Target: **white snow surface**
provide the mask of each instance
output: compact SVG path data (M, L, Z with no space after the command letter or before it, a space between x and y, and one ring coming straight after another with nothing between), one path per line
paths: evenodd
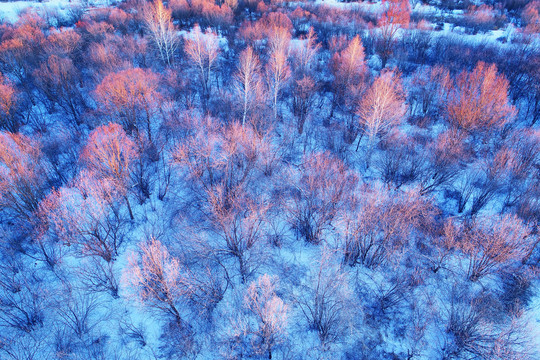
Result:
M41 2L37 1L22 1L0 2L0 20L10 23L14 23L18 20L21 13L25 10L33 7L38 13L43 12L57 11L60 14L65 14L73 7L84 7L84 3L80 0L46 0ZM114 3L114 1L108 0L90 0L87 5L96 7L103 6L108 6Z

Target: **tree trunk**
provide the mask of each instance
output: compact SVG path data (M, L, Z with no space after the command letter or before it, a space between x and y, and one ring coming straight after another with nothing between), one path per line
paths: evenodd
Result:
M131 220L134 220L134 216L132 210L128 196L126 194L125 198L128 210L130 217Z

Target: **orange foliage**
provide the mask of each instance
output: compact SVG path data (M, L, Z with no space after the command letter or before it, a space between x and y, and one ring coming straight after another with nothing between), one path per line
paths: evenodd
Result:
M144 38L106 34L104 39L99 42L94 42L90 43L88 60L91 66L94 70L94 78L100 81L103 77L112 72L117 72L137 65L144 62L147 51L147 43Z
M344 50L334 53L331 64L331 69L334 74L336 83L345 88L352 84L358 84L361 80L366 70L366 66L364 60L364 49L359 35L356 35L347 45Z
M410 4L408 0L384 0L383 5L386 9L379 20L379 26L384 27L392 26L394 27L396 26L407 27L409 23L410 19Z
M288 14L291 20L291 21L295 26L293 27L298 28L300 24L308 23L311 19L316 18L313 14L306 10L298 6L295 10Z
M469 20L473 26L477 27L489 27L493 25L496 21L495 17L495 13L493 7L488 5L483 4L479 6L471 6L468 10L467 14L465 15Z
M7 70L21 82L23 86L28 86L26 77L30 75L37 64L42 51L45 38L42 29L44 25L43 20L34 14L28 14L21 17L17 23L2 35L0 47L0 60L4 65Z
M128 22L132 19L132 15L127 13L121 9L115 7L113 8L112 8L109 14L108 21L111 25L113 25L115 29L121 29L125 30L127 28Z
M107 33L114 33L114 27L110 24L103 21L98 22L91 20L87 21L79 21L76 25L76 27L80 28L83 32L89 39L89 40L98 42L104 38Z

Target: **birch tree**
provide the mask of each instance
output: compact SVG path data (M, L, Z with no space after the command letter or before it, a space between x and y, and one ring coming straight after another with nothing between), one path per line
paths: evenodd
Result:
M260 74L261 68L260 62L258 57L254 52L252 47L247 47L240 55L238 70L234 78L235 80L235 87L240 97L242 105L242 125L245 125L246 120L251 109L255 106L256 102L260 96L262 82Z
M271 94L273 114L274 114L274 121L277 120L278 114L278 101L280 93L291 75L290 67L288 61L289 45L291 37L289 32L287 29L280 27L281 28L276 28L269 41L270 47L270 57L266 69L267 81Z
M220 52L219 41L217 35L209 29L204 33L201 32L199 25L195 25L190 38L186 40L185 50L194 67L197 69L199 79L201 87L201 95L203 110L206 113L211 92L211 83L210 83L212 71L216 65Z
M393 71L384 71L377 77L360 102L357 112L359 117L360 125L369 139L371 145L377 136L385 134L404 119L407 108L404 93L399 75Z
M159 53L161 58L167 65L171 65L173 63L175 54L178 47L179 40L174 26L171 19L171 10L164 7L162 0L157 0L146 9L145 18L145 22L151 37Z

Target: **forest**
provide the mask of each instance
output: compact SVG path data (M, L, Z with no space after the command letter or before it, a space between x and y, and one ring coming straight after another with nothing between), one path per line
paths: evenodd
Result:
M0 360L316 359L341 360L523 360L540 358L540 0L385 0L363 1L319 0L124 0L53 0L0 2Z

